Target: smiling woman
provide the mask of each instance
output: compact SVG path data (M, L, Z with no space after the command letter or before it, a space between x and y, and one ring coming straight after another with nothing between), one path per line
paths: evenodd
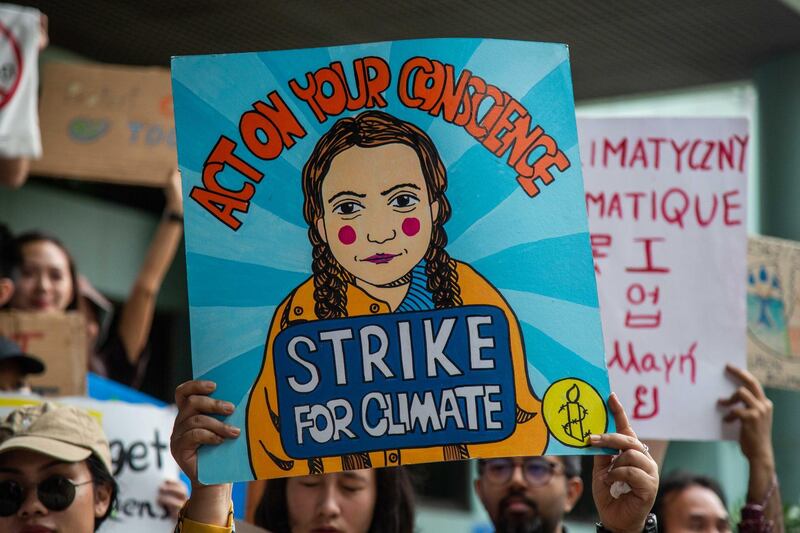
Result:
M446 195L447 174L434 143L420 128L380 111L367 111L351 118L341 118L321 137L303 169L304 216L313 250L312 276L288 295L274 313L267 340L263 365L248 402L247 429L251 465L256 478L303 474L432 461L464 459L476 455L523 449L532 453L542 453L547 443L547 430L541 416L536 416L542 406L530 388L520 329L512 310L497 289L471 267L450 257L445 248L448 239L444 227L452 211ZM474 305L493 306L505 319L509 343L504 357L510 357L517 405L511 404L511 436L499 445L462 444L354 453L341 456L319 457L298 461L287 453L280 427L275 366L286 359L287 351L278 349L276 339L281 332L303 322L455 308Z

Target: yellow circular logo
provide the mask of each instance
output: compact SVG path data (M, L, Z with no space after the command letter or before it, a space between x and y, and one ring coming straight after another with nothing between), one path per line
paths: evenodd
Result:
M552 383L544 395L542 409L545 422L551 434L562 444L572 447L580 448L589 446L588 438L589 434L598 434L606 432L608 419L605 405L600 395L590 384L575 378L566 378Z

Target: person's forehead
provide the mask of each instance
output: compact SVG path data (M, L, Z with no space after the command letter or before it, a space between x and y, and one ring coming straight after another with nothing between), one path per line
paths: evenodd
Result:
M329 170L323 182L323 189L328 189L359 184L363 187L372 183L378 188L383 181L402 178L411 181L424 181L418 155L411 147L400 143L391 143L384 145L366 148L355 146L347 149L334 157ZM372 179L365 180L366 176Z
M688 517L705 517L715 519L728 519L728 513L719 497L711 489L698 485L691 485L666 500L665 499L666 513Z
M73 463L59 460L49 456L32 450L22 449L13 449L1 454L0 455L0 471L21 473L57 470L78 470L83 467L84 462Z
M43 263L66 268L69 263L67 255L59 246L52 242L45 240L37 240L26 243L22 248L22 255L24 263Z

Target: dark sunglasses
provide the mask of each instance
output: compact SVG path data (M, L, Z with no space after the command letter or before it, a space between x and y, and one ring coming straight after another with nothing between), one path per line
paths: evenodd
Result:
M54 475L39 483L36 487L38 500L50 511L62 511L68 508L74 501L77 487L91 483L92 480L80 483L74 483L62 475ZM0 516L5 517L11 516L18 512L24 501L26 491L21 484L14 480L5 480L0 482Z

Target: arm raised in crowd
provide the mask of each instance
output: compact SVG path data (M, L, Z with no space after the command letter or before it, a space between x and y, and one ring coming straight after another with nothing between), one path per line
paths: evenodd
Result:
M614 417L617 432L590 436L591 446L616 449L621 452L617 456L595 455L592 479L593 497L601 522L606 529L618 533L641 533L656 497L659 481L658 466L649 454L645 445L639 440L630 425L626 414L616 394L612 394L608 401L609 408ZM615 482L619 485L625 484L631 490L616 497L612 493L612 486Z
M783 531L783 514L782 503L775 470L775 462L772 441L773 404L766 396L761 385L753 375L745 370L729 364L725 370L741 384L730 397L719 400L719 405L730 408L724 418L725 422L740 421L741 425L739 440L741 450L749 464L749 478L747 498L748 504L764 505L764 518L773 523L774 531Z
M193 380L181 384L176 390L175 399L178 410L171 439L171 453L182 470L189 478L192 485L192 493L183 513L183 531L191 531L188 521L224 528L232 524L231 498L232 484L202 485L198 479L197 454L201 445L216 445L239 436L241 430L216 419L211 415L231 415L235 407L227 402L208 397L217 388L213 382Z
M26 182L29 172L30 161L25 157L0 157L0 185L14 189L19 188Z
M173 171L165 188L166 204L164 214L151 243L141 268L122 311L118 329L119 335L129 361L133 364L137 363L145 347L151 328L157 297L165 276L174 258L183 234L182 216L183 212L179 171Z

